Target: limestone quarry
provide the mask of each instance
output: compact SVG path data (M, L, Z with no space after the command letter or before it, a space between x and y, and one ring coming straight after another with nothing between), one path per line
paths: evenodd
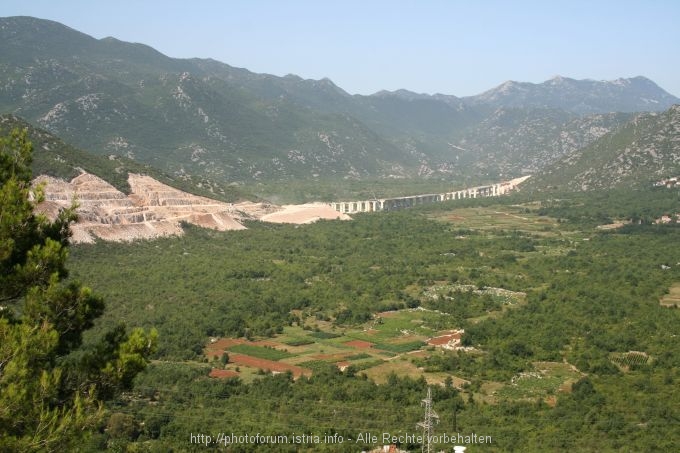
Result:
M116 241L128 241L183 234L181 222L221 231L246 229L242 222L247 219L256 220L279 214L266 220L272 222L307 223L319 218L349 218L323 205L319 205L302 210L298 209L288 216L284 208L266 203L244 202L231 204L189 194L161 183L148 176L130 174L128 180L132 192L128 196L102 179L92 174L83 173L69 182L47 176L40 176L33 182L44 186L44 200L37 208L53 219L60 209L70 207L75 200L77 204L78 222L72 226L73 242L85 243L94 242L95 238Z

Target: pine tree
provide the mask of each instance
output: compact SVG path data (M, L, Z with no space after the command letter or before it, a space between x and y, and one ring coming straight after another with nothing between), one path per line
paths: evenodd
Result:
M8 137L0 137L0 451L51 451L68 448L100 421L103 414L102 399L130 385L134 375L143 369L155 348L156 334L136 330L127 335L122 327L105 336L96 347L89 351L82 351L82 335L104 311L104 302L88 288L67 279L66 259L70 232L69 225L76 219L75 207L61 211L54 221L36 213L36 207L43 198L42 188L31 188L31 162L32 148L25 131L13 130Z

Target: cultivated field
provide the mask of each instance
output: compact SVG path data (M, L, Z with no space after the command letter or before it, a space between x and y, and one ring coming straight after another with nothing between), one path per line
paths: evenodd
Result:
M321 367L331 365L343 370L350 367L356 372L365 374L377 382L385 382L391 373L401 376L419 377L424 376L428 382L442 384L449 374L443 373L428 373L414 365L413 359L427 357L436 347L448 344L452 338L460 339L460 334L452 330L437 330L430 326L436 318L445 318L447 315L424 310L410 309L380 313L371 321L362 326L351 329L337 329L326 323L317 324L314 330L306 330L298 326L286 327L283 333L272 339L253 341L242 338L228 338L216 339L206 346L205 353L215 368L211 377L232 377L242 374L252 376L264 371L277 373L291 372L294 378L310 375ZM223 367L218 362L223 353L228 353L229 362ZM455 385L462 385L465 380L452 376ZM219 374L222 369L231 372ZM319 329L322 324L325 330Z

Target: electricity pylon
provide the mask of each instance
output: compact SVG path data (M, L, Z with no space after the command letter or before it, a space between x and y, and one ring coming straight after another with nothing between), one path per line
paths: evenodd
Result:
M422 447L422 451L426 453L431 453L432 444L431 443L431 439L433 435L434 425L439 423L439 416L433 409L430 386L428 387L427 398L423 399L421 404L425 407L424 421L417 423L417 427L422 428L424 432L425 438Z

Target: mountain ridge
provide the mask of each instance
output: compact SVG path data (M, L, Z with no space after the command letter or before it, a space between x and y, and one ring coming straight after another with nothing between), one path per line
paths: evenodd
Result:
M616 131L603 135L588 146L584 147L557 161L534 176L527 186L532 190L550 188L576 191L603 190L624 187L650 187L661 178L680 175L680 103L663 112L642 113L637 115Z
M680 103L680 99L665 91L648 78L641 76L629 78L620 78L610 81L587 79L579 80L561 76L556 76L541 83L508 81L496 87L474 96L466 97L462 99L475 105L490 105L506 107L562 108L573 113L582 114L619 112L656 111L663 110L676 103ZM609 101L615 93L618 97L618 102Z
M175 178L196 175L212 185L255 183L270 180L287 181L303 179L428 178L481 181L536 171L574 148L556 146L555 132L581 117L585 125L598 119L589 119L605 106L624 111L638 105L645 80L608 82L584 104L582 91L595 82L563 78L553 79L553 85L575 86L558 96L545 84L523 84L518 96L515 82L488 91L475 97L415 93L407 90L383 91L370 96L351 95L326 78L318 80L259 74L210 59L174 59L143 44L127 43L111 37L97 39L55 22L26 17L0 18L0 86L0 111L17 114L83 149L103 155L124 156L158 168ZM650 82L647 107L659 109L673 97ZM583 133L572 141L585 146L597 135ZM508 138L499 146L498 137L483 132L496 127ZM537 121L532 111L561 111ZM602 128L614 130L621 121L602 121ZM532 95L535 101L517 100ZM498 110L505 111L503 125Z

